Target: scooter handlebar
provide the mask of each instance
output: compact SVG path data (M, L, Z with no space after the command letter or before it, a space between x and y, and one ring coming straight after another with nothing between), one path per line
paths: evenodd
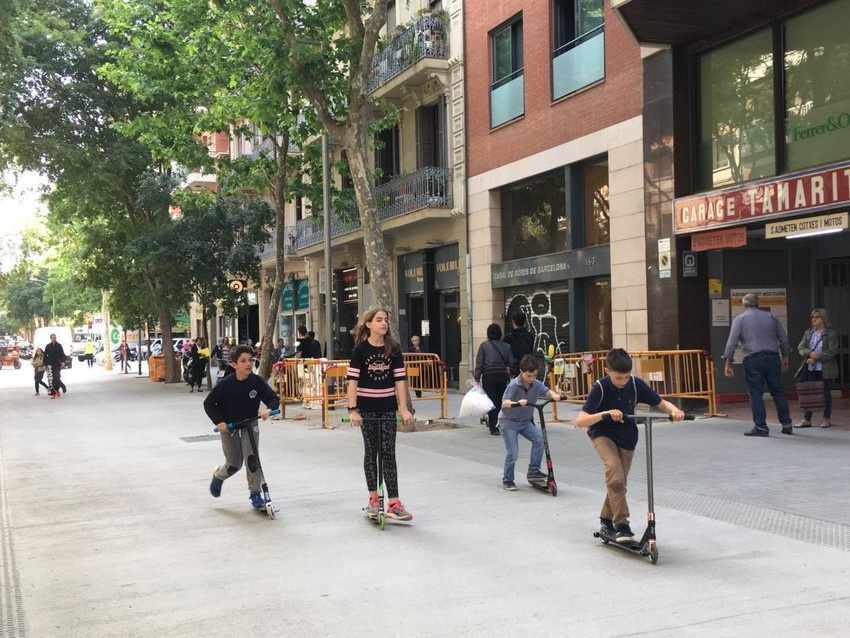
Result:
M247 419L233 423L226 424L227 430L233 430L240 429L240 427L246 423L253 421L257 419L259 415L258 416ZM280 414L280 409L276 409L269 412L269 416L274 416ZM218 433L219 431L217 427L214 427L213 432Z
M673 417L669 415L649 414L634 414L632 415L624 415L623 419L632 419L641 421L645 421L649 419L665 419L669 421L673 421ZM695 421L695 415L691 414L685 414L683 420L688 421Z

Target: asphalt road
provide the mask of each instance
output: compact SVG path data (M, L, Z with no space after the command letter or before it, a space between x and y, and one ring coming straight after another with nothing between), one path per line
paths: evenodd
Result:
M398 434L401 498L416 517L410 525L395 524L380 532L361 515L366 498L360 433L346 426L322 431L315 411L302 421L270 421L262 425L261 454L272 496L280 511L273 522L249 508L244 473L227 480L220 500L208 495L209 476L223 454L200 405L205 395L190 394L184 385L153 384L145 378L78 366L65 374L70 393L58 400L32 396L31 369L0 371L0 507L2 536L0 622L3 636L365 636L384 634L415 636L742 636L845 636L850 618L850 483L847 479L850 432L813 429L792 436L752 439L741 436L748 423L717 419L655 426L655 486L660 558L657 566L592 539L603 494L601 468L584 433L568 423L551 423L549 429L559 493L556 499L521 483L513 494L501 489L502 442L470 419L459 429ZM630 483L633 528L642 531L646 508L644 454L637 453ZM529 446L521 441L518 477L524 472ZM436 416L436 404L419 405L419 416ZM460 397L450 400L455 414Z

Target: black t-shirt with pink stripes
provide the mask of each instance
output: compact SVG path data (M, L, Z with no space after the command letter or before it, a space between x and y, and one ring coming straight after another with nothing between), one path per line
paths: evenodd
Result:
M365 340L355 346L351 358L346 379L357 381L357 407L363 412L390 412L398 409L395 387L395 382L406 380L403 357L399 349L389 355L385 354L383 347L375 347Z

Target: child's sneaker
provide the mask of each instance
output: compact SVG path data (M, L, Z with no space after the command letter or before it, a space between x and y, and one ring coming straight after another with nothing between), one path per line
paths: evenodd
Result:
M539 471L529 472L527 475L527 480L531 482L545 480L547 480L548 476L549 475L545 474L538 470Z
M607 535L612 536L616 533L613 523L611 519L604 518L600 518L600 532Z
M265 503L263 498L259 492L251 492L250 495L250 500L252 507L259 509L265 507Z
M633 541L634 535L631 530L629 524L625 523L618 526L616 530L616 542L623 544L628 544Z
M374 518L378 516L379 510L379 501L377 496L370 496L369 501L366 510L367 515Z
M403 505L400 501L396 501L388 506L387 516L393 519L407 521L412 520L413 515L406 511Z
M211 482L209 488L211 495L216 498L220 497L222 486L224 481L218 478L217 478L214 470Z
M511 481L507 481L503 482L503 488L507 491L517 491L517 487L515 483Z

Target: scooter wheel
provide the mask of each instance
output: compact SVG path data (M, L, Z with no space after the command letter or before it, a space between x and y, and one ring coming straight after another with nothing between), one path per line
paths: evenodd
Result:
M658 558L658 549L656 543L652 543L649 548L649 554L650 560L653 565L657 564Z
M383 530L385 527L386 517L385 513L382 512L378 514L377 520L377 524L379 528L379 529Z
M553 497L557 496L557 484L553 481L549 483L549 490L551 494Z
M274 519L275 517L275 513L273 505L271 502L265 504L266 513L269 519Z

